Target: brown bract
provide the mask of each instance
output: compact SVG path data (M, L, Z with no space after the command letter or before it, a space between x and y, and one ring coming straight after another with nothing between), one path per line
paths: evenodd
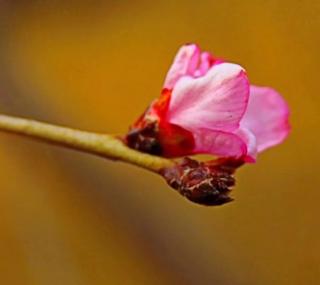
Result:
M229 202L233 200L230 196L231 189L235 184L235 180L233 175L236 169L244 163L240 160L220 159L212 161L200 162L186 157L179 163L172 167L163 169L161 173L169 185L192 202L204 205L221 205Z
M158 137L158 125L156 121L152 122L150 122L145 124L142 128L133 128L127 133L125 143L131 148L138 150L142 152L148 153L153 155L157 155L161 156L163 154L163 150Z

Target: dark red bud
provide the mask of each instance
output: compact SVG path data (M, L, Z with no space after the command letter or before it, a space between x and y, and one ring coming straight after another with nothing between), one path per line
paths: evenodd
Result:
M221 159L213 161L201 162L188 158L184 158L181 162L176 164L174 167L163 169L161 173L171 187L177 190L182 195L191 201L204 205L221 205L229 202L233 200L229 195L231 191L231 187L235 186L235 180L233 174L238 167L243 164L241 161L237 161L230 159Z

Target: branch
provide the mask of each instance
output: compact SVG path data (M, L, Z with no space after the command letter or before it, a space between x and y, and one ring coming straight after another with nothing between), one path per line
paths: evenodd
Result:
M233 175L235 171L244 162L230 159L220 159L204 162L199 162L189 158L185 158L179 162L139 152L128 147L121 141L121 138L115 136L77 130L53 125L32 120L19 118L5 115L0 115L0 131L11 133L70 148L93 154L109 159L123 161L143 168L159 174L166 180L168 184L182 195L193 202L205 205L220 205L232 201L229 196L231 188L235 183Z
M109 159L123 161L146 169L154 172L158 172L164 168L170 167L174 165L174 161L163 158L142 153L129 148L121 140L115 136L77 130L69 128L53 125L32 120L19 118L5 115L0 115L0 131L4 131L50 143L93 154Z

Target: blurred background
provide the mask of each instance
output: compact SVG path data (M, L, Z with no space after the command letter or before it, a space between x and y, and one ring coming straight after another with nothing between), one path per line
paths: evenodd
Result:
M237 173L238 183L233 195L235 202L219 207L202 207L189 202L167 187L161 178L138 168L0 133L0 283L13 285L88 284L158 284L281 285L320 284L319 159L319 92L320 2L316 0L256 1L152 1L128 0L124 1L0 0L0 112L98 132L125 133L129 125L160 92L164 77L179 46L187 42L196 42L204 49L245 67L253 84L272 86L282 93L291 107L292 134L285 143L260 155L257 164L244 167Z

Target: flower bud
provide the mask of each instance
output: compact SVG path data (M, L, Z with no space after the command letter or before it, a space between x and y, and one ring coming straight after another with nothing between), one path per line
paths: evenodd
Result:
M193 202L204 205L221 205L229 202L233 200L229 195L233 186L235 185L235 180L233 174L238 167L244 163L240 160L221 159L216 161L200 162L186 157L181 162L176 164L174 167L163 169L161 173L171 187L177 190L182 195Z

